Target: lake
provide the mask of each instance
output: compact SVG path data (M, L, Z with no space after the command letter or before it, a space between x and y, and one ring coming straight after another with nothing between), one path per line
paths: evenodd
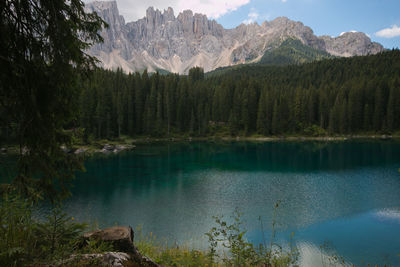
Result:
M300 262L302 266L322 266L327 263L330 256L337 255L343 257L347 263L359 266L387 264L400 267L400 207L400 141L359 141L325 142L200 142L140 144L132 151L110 156L90 158L85 164L87 172L78 174L73 190L73 197L66 202L66 210L79 220L99 223L100 227L119 225L143 226L143 232L151 232L170 243L184 244L199 248L207 247L205 235L215 224L212 216L223 215L228 219L236 207L243 213L242 217L246 227L248 240L255 243L264 242L259 217L262 221L265 239L269 240L275 202L282 201L277 211L278 230L277 239L281 244L287 244L293 231L295 233L294 240L300 251Z

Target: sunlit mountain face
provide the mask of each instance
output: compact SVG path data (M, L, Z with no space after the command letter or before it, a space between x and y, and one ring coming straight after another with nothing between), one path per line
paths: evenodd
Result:
M271 21L265 21L260 25L256 23L242 24L232 29L226 29L214 20L209 20L205 15L194 13L190 10L186 10L175 16L172 7L162 11L149 7L145 17L136 21L127 23L119 13L117 2L93 2L86 5L87 12L96 12L108 23L109 27L101 32L105 43L94 45L89 52L100 59L102 66L108 69L122 68L126 72L141 71L145 69L151 72L164 71L186 74L190 68L197 66L201 67L207 72L221 67L247 63L258 63L264 55L278 48L288 39L298 40L303 45L311 49L313 54L319 55L323 53L333 56L346 57L361 55L375 54L384 50L381 44L373 42L366 34L359 32L347 32L337 37L323 36L316 36L311 28L306 26L302 22L293 21L285 17L279 17ZM305 57L300 55L299 64L304 61L317 60L326 57Z

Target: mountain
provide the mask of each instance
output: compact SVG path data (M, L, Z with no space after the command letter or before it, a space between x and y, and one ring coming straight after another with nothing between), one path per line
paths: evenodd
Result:
M326 51L314 49L310 47L305 45L300 41L296 39L288 38L287 40L283 41L281 45L274 49L266 51L258 63L268 65L281 65L300 64L310 62L317 60L332 58L333 56Z
M363 33L357 32L349 32L335 38L327 36L317 37L311 29L300 22L293 21L285 17L280 17L270 21L266 21L259 25L255 23L246 25L242 24L233 29L225 29L214 20L210 20L203 14L194 14L189 9L175 16L172 7L162 12L151 7L147 9L145 17L134 22L125 23L124 18L120 15L115 1L106 2L97 1L86 4L86 11L95 12L109 24L109 28L100 32L104 39L104 43L95 45L90 49L89 53L99 58L104 68L113 69L120 67L127 72L140 71L146 69L150 71L163 70L176 73L187 73L189 69L195 66L203 67L206 72L221 67L245 63L259 62L270 51L294 44L294 50L301 44L303 51L306 46L311 54L325 52L331 55L342 57L348 57L358 55L377 54L385 49L379 44L371 41L369 37ZM285 43L288 39L297 40L297 42Z

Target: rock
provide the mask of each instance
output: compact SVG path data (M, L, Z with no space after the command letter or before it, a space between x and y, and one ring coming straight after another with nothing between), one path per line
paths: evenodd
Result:
M115 146L109 144L105 144L103 147L103 150L112 151L115 149Z
M315 49L323 50L335 56L347 56L375 54L385 50L380 44L371 42L370 38L363 33L350 32L334 38L327 36L317 37L311 29L300 22L293 21L285 17L280 17L270 21L266 21L260 25L254 23L246 25L242 24L232 29L225 29L214 20L209 20L205 15L195 14L190 10L186 10L175 17L172 7L162 12L151 7L147 9L145 17L133 22L126 23L123 17L119 15L116 1L104 2L96 1L86 4L86 11L95 12L109 24L109 28L101 31L104 42L93 46L88 52L100 59L104 68L113 69L121 66L125 72L141 71L145 69L151 72L161 69L177 73L187 73L190 68L196 66L203 67L206 72L217 68L259 59L267 50L276 48L284 41L289 38L298 39L304 44Z
M348 57L356 55L361 56L371 54L376 54L383 51L383 47L379 44L375 42L371 42L371 40L365 33L357 32L349 32L341 34L339 37L334 38L327 36L320 37L324 40L327 52L335 56Z
M69 154L67 153L71 153L74 151L72 149L67 147L64 145L63 145L60 147L63 152Z
M3 153L7 153L7 148L4 147L0 149L0 152Z
M105 154L109 153L114 152L115 148L115 146L113 145L107 144L106 143L100 151L101 153L105 153Z
M135 249L133 245L134 233L131 227L119 227L115 227L107 228L102 230L98 230L86 233L83 235L84 239L93 239L111 243L116 251L127 252L133 252Z
M100 230L98 230L86 233L83 236L83 246L86 240L99 240L105 242L111 243L115 250L123 253L116 255L111 252L107 252L107 258L104 253L99 256L95 256L106 260L116 262L115 264L119 264L120 262L128 259L132 262L137 266L161 267L162 266L154 262L150 259L144 256L138 251L134 245L134 233L131 227L120 226L116 226ZM91 255L100 255L98 254L88 254ZM122 266L120 265L111 265L114 266ZM126 255L130 257L128 258L126 256Z
M104 252L106 253L91 254L73 255L68 259L57 265L62 266L63 266L67 263L82 262L88 261L89 262L95 260L99 261L104 265L114 267L123 267L125 263L131 259L130 255L126 253L122 252Z
M116 153L118 153L122 151L127 149L128 148L124 145L119 145L115 146L115 148L113 152Z
M116 145L114 148L113 152L116 153L118 153L125 150L130 150L136 147L133 145Z
M78 154L76 155L84 153L89 149L85 148L77 148L79 149L75 150L74 154Z
M26 147L23 147L21 152L23 156L24 155L28 155L30 153L30 149Z
M103 154L112 153L118 153L125 150L129 150L135 148L135 146L133 145L114 145L105 144L101 150L97 150L96 152L105 153Z

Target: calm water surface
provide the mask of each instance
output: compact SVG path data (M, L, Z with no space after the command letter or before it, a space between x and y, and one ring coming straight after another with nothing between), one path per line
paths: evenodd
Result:
M295 232L295 241L300 250L302 266L322 266L322 262L328 263L327 256L342 255L347 262L359 266L366 266L363 262L382 265L400 266L400 204L400 143L395 141L353 141L349 142L269 142L265 143L237 142L214 143L208 142L142 144L133 151L114 156L93 158L86 162L87 172L78 174L73 191L73 197L66 204L67 211L81 221L95 221L102 227L118 224L135 226L142 225L145 232L152 232L157 236L173 242L201 247L206 246L204 234L214 225L212 216L223 215L228 219L237 206L242 211L247 230L247 238L256 244L262 242L262 234L259 219L261 215L265 231L265 237L269 240L274 203L282 201L278 212L279 232L277 238L284 244L289 240L291 232Z

